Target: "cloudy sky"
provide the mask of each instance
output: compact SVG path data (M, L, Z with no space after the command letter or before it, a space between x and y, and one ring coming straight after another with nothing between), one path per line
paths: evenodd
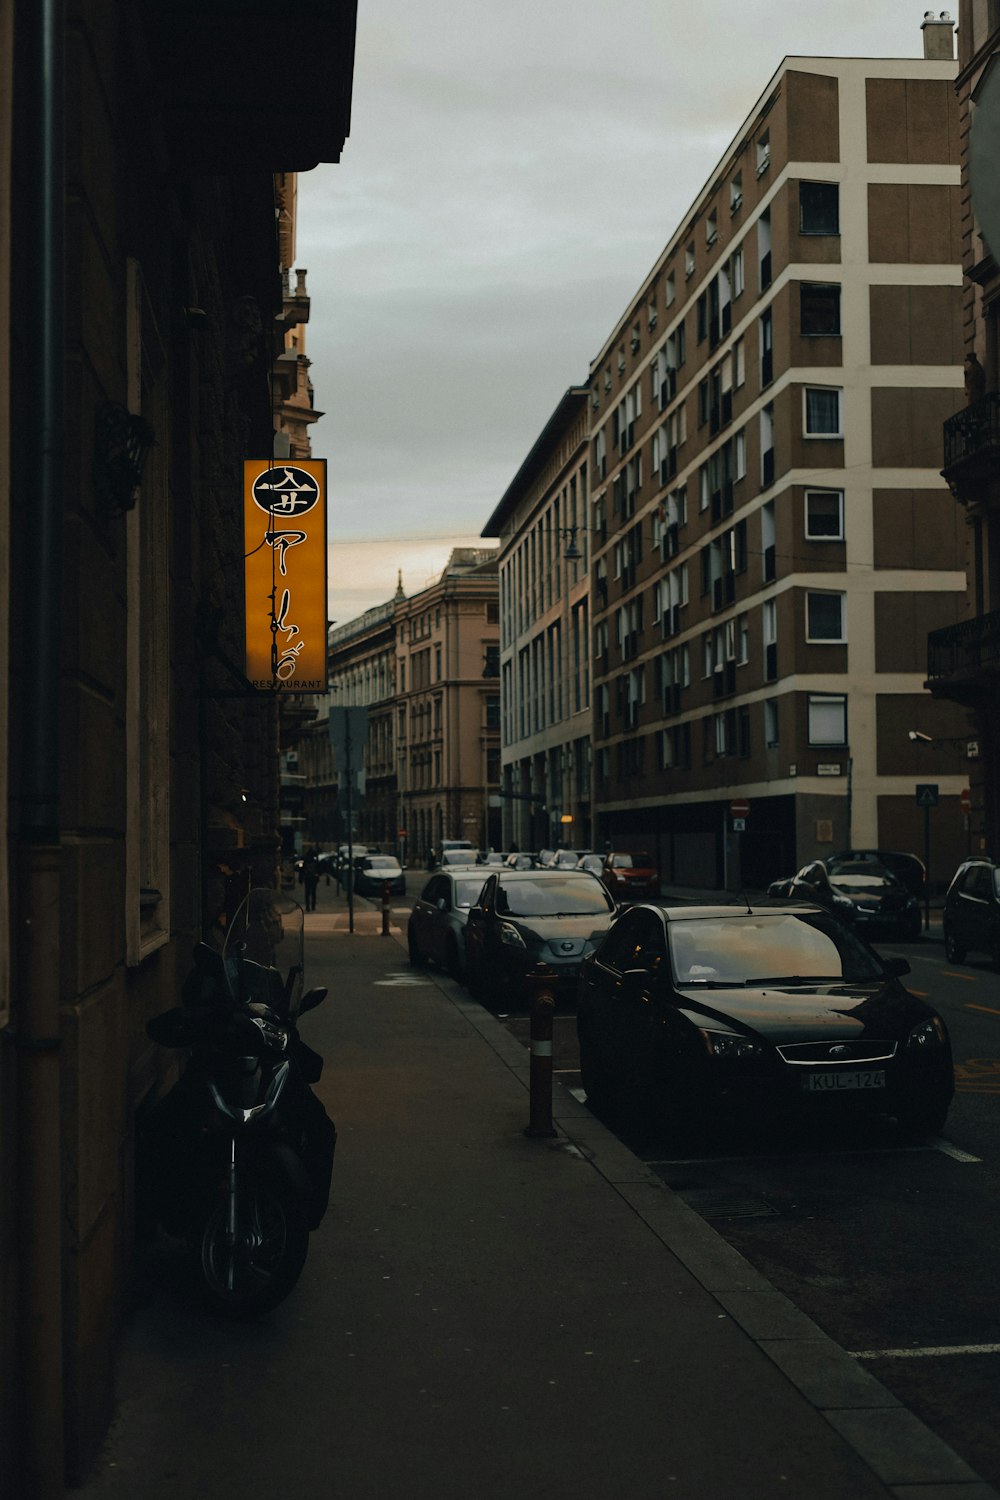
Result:
M477 545L481 529L568 385L585 381L589 365L785 55L921 56L923 4L891 0L491 0L359 0L351 133L340 162L301 176L297 264L307 269L311 309L307 345L321 420L313 430L313 453L330 463L330 615L341 624L391 597L401 568L405 592L416 593L438 575L453 545Z

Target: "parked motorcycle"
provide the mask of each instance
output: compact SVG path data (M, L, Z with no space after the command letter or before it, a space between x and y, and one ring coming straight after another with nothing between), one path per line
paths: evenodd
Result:
M222 951L202 943L195 950L193 971L184 986L181 1005L149 1021L147 1035L162 1046L188 1049L189 1055L177 1085L153 1108L140 1133L140 1192L146 1191L147 1216L187 1242L199 1284L212 1307L229 1316L249 1317L273 1308L292 1290L305 1264L309 1233L319 1225L328 1205L337 1130L310 1086L320 1079L323 1059L299 1038L298 1019L325 999L326 989L303 990L304 924L302 906L281 892L257 888L250 890L229 928Z

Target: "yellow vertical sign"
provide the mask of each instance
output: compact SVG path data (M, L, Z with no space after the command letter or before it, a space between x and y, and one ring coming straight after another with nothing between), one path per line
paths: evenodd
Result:
M244 461L245 608L246 612L246 677L254 688L321 694L327 690L327 619L326 460L298 460L282 463L270 459Z

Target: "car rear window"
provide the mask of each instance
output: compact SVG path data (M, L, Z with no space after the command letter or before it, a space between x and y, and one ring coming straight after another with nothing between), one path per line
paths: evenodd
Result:
M761 913L671 922L668 927L674 976L679 984L743 984L776 981L831 979L858 982L877 978L881 971L874 955L856 939L849 929L824 914Z

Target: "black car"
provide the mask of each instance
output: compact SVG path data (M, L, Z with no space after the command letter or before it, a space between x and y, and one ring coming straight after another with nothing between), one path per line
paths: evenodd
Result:
M572 995L581 962L609 928L616 907L595 876L583 871L505 869L489 874L477 902L469 912L465 931L467 984L474 997L527 1001L529 977L545 978L560 995Z
M382 896L384 886L388 884L392 894L405 895L406 887L405 874L395 857L374 854L363 856L355 862L355 872L354 883L356 894L378 898Z
M908 1131L934 1134L942 1128L954 1090L951 1044L942 1017L899 982L910 969L904 958L881 959L855 931L822 908L797 905L782 907L665 907L645 903L624 910L580 971L577 1018L583 1086L594 1109L627 1103L653 1113L676 1129L709 1129L730 1110L748 1118L829 1115L829 1111L892 1115Z
M1000 869L994 861L984 858L964 860L953 878L946 893L942 919L945 951L948 962L961 963L970 949L987 954L994 968L1000 969Z
M455 979L462 979L465 971L465 932L469 911L475 903L483 886L485 875L481 868L459 869L438 871L428 880L414 906L407 925L407 944L410 963L415 967L423 965L429 959L446 969Z
M768 888L768 897L784 900L800 899L822 905L872 936L882 935L910 940L919 939L921 932L921 915L917 900L889 870L868 859L843 856L824 861L813 861L787 880L773 882Z
M900 851L871 849L857 849L838 852L832 860L860 861L876 865L894 875L918 899L924 895L926 884L926 869L922 860L914 854Z

